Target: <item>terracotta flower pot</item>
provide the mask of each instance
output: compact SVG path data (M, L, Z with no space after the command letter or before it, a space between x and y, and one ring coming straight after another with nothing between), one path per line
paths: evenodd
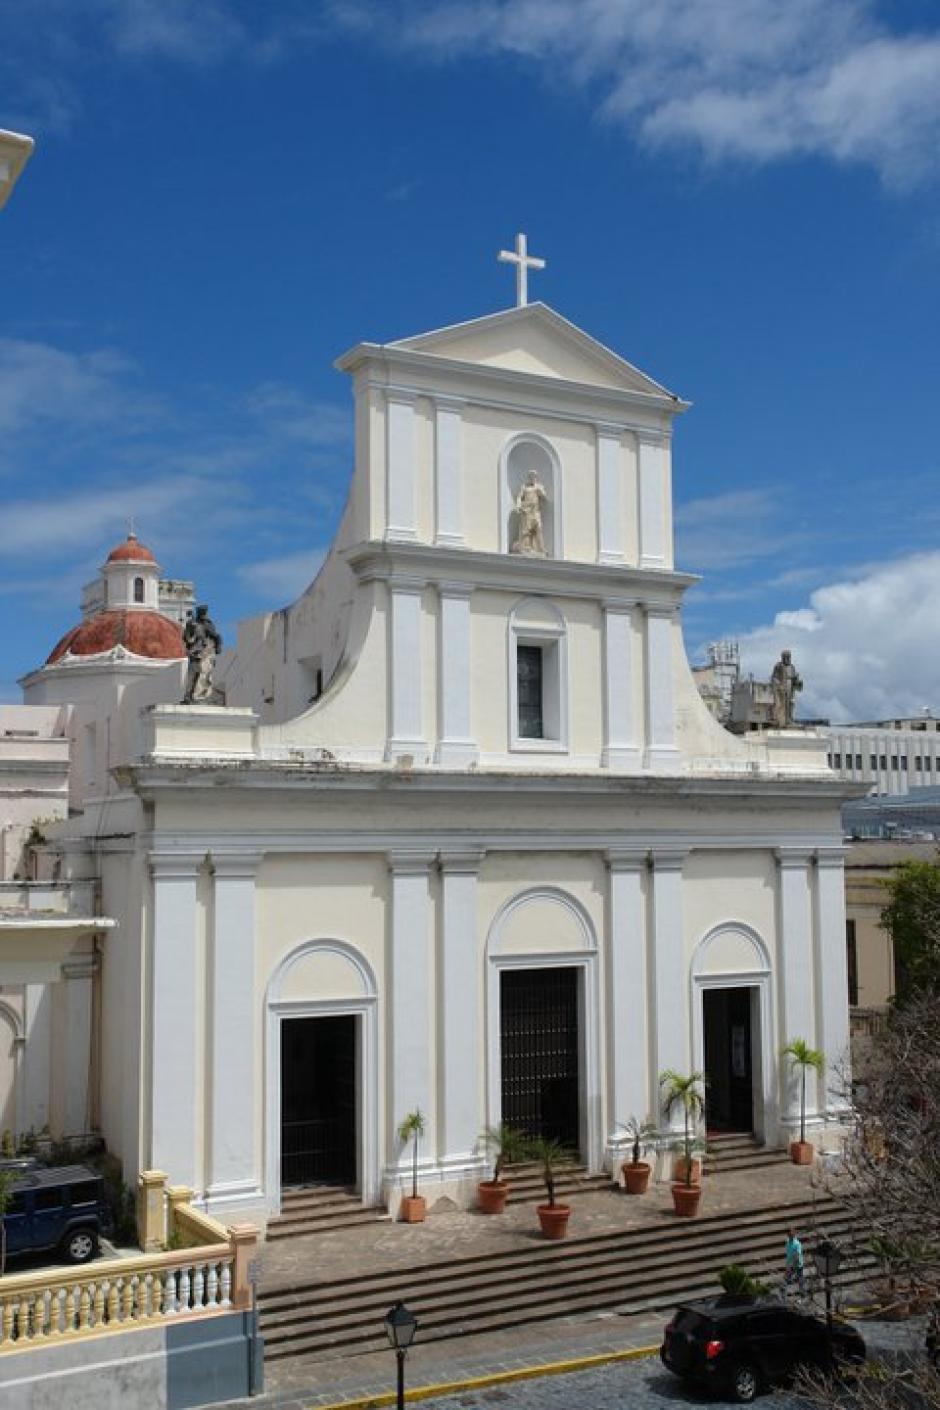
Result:
M552 1205L537 1205L537 1211L543 1234L548 1239L559 1240L566 1236L568 1222L571 1212L571 1206L560 1204Z
M812 1143L797 1140L791 1143L789 1147L790 1160L796 1165L807 1166L813 1163L815 1152Z
M697 1214L702 1192L700 1184L689 1186L685 1184L673 1183L671 1187L675 1214L682 1217L693 1217Z
M504 1211L509 1191L509 1184L505 1181L478 1183L478 1205L481 1211L486 1214L500 1214Z
M646 1192L650 1181L651 1169L650 1164L643 1162L626 1162L621 1166L626 1192L632 1195L641 1195Z
M680 1156L674 1159L672 1174L673 1181L680 1183L687 1181L687 1162L684 1156ZM701 1183L702 1169L702 1160L694 1156L691 1161L692 1169L692 1183L697 1184Z
M422 1196L409 1196L402 1197L400 1208L400 1221L412 1224L424 1221L426 1213L426 1199Z

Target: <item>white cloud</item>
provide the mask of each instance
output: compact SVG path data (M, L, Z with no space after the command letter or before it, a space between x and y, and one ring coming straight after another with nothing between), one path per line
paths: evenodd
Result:
M271 595L282 601L293 601L313 581L325 557L323 548L290 553L247 564L239 569L239 578L262 595Z
M8 557L46 555L64 551L70 560L87 553L97 544L109 547L125 535L130 514L141 527L141 538L167 542L175 533L188 529L201 503L206 503L211 488L199 478L178 476L104 486L54 497L8 501L0 518L0 552Z
M802 532L781 530L780 525L784 518L778 493L775 489L759 488L729 491L679 504L675 513L678 560L681 566L695 571L731 569L783 554L791 549L805 546L808 536ZM705 594L699 593L699 600L704 600Z
M937 625L940 596L940 553L925 553L881 565L856 580L832 583L812 592L808 604L796 610L778 613L773 622L742 635L740 641L743 669L765 679L783 647L789 647L804 683L799 712L806 717L830 717L833 721L868 720L919 713L924 705L940 706L940 636Z
M155 398L142 395L130 382L136 367L130 360L112 349L101 349L85 353L75 353L42 342L0 337L0 434L15 434L38 423L56 421L74 426L110 423L130 417L138 419L152 414L157 404Z
M649 147L680 146L696 148L708 161L735 160L762 162L807 155L873 166L889 184L905 184L936 164L940 106L940 34L889 32L874 0L666 0L490 0L398 0L398 4L341 0L333 6L334 21L361 34L384 34L388 41L438 59L507 53L540 66L552 87L572 82L589 89L604 116L621 123Z
M277 382L265 382L256 387L247 400L247 406L263 423L271 433L315 447L345 446L352 441L352 415L349 409L336 404L314 401L292 386Z

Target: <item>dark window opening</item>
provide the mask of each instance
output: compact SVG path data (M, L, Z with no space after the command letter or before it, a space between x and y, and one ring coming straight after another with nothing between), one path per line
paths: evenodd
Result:
M520 738L539 739L544 738L543 701L543 653L541 647L521 644L517 648L517 681L518 731Z
M133 585L133 595L135 603L143 603L145 599L145 585L142 577L135 577Z
M846 919L846 926L848 1001L851 1006L857 1006L859 1001L856 923L854 919Z

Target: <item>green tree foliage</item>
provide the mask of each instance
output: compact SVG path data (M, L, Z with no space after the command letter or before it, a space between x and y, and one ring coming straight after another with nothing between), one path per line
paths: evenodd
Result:
M929 990L940 992L940 864L921 861L911 861L899 865L891 879L885 883L889 898L881 913L881 926L890 934L895 950L898 990L895 1000L903 1005L915 996Z

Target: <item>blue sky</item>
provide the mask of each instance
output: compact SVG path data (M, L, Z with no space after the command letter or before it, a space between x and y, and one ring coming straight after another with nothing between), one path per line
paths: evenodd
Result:
M512 275L494 256L522 228L548 264L531 291L694 403L675 435L675 482L681 566L704 574L687 602L686 638L693 655L713 636L738 635L748 664L763 671L783 643L792 646L812 712L859 718L940 705L940 355L940 17L930 0L658 0L401 0L242 4L220 0L1 0L0 125L33 133L38 148L0 222L4 291L0 316L0 698L17 699L15 683L76 619L79 591L132 515L168 574L193 577L230 640L238 616L282 605L305 583L339 516L351 462L350 390L332 360L355 341L405 336L512 304Z

